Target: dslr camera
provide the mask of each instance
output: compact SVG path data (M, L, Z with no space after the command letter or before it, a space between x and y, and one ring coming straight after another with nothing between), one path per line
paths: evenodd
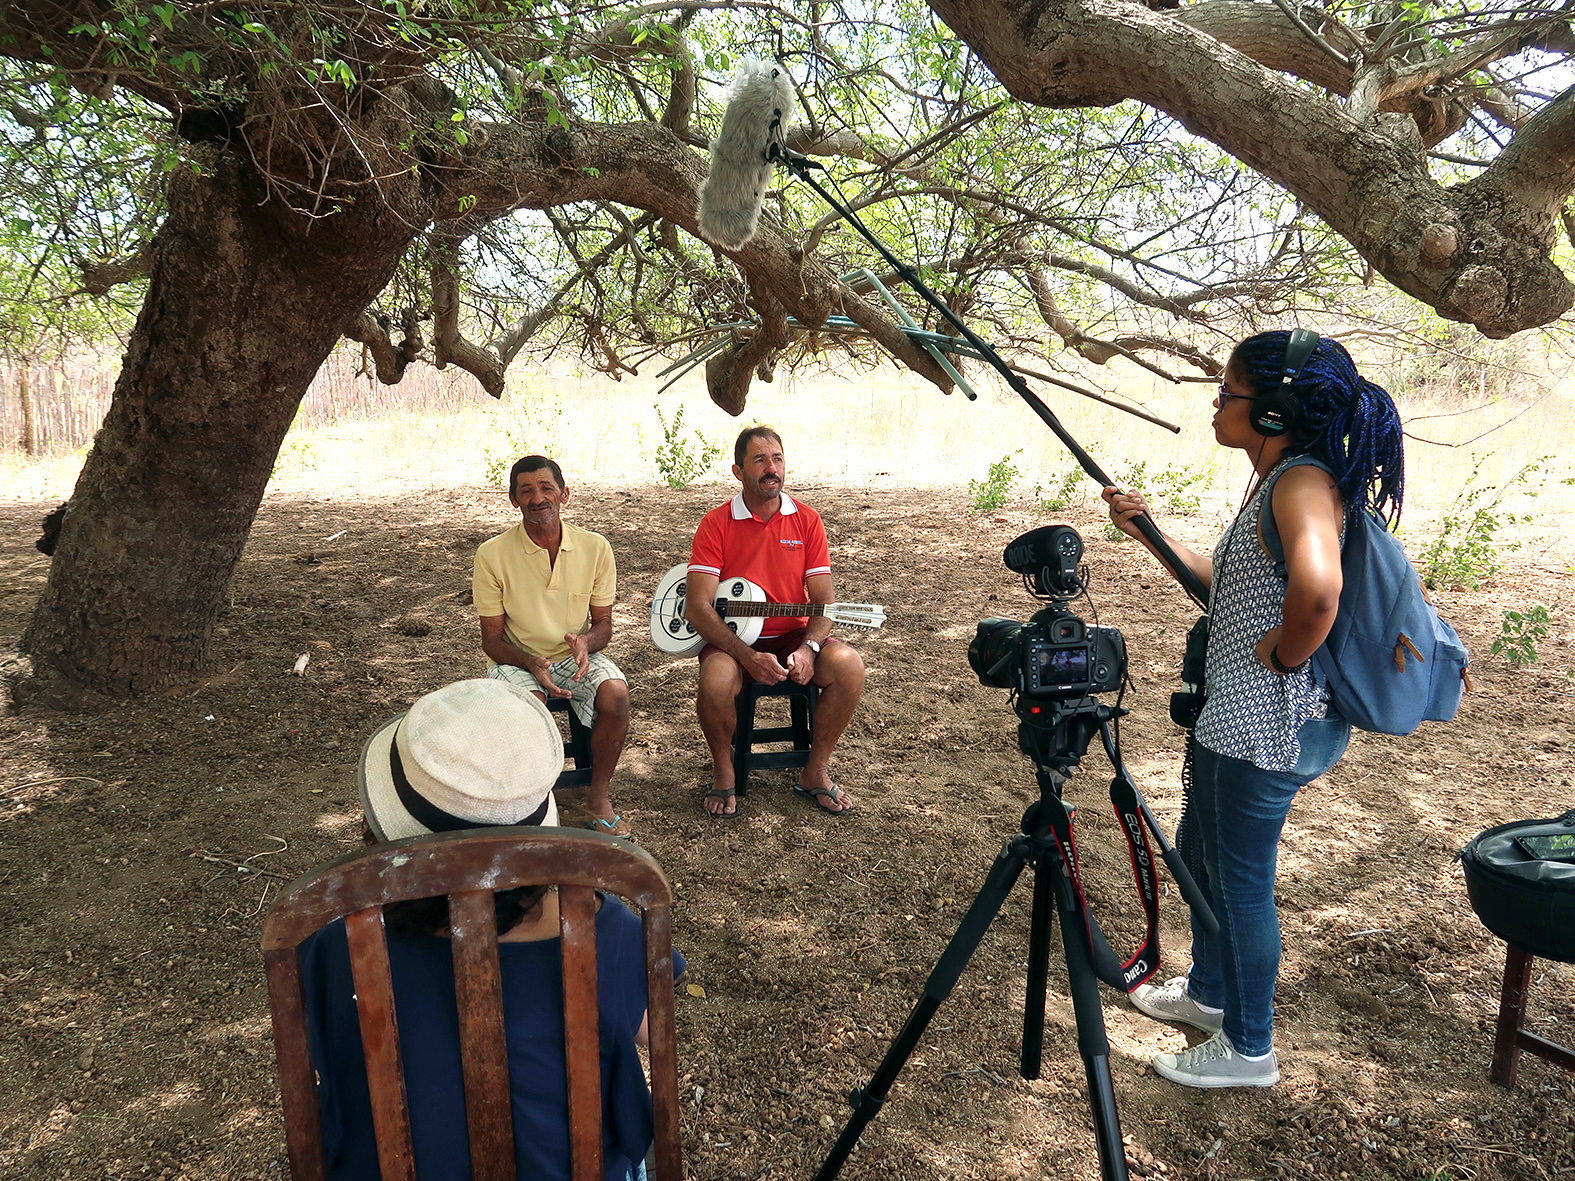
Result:
M1007 568L1021 575L1034 597L1051 600L1049 606L1033 615L1027 623L1005 618L987 618L980 622L968 649L969 664L984 685L1012 690L1026 701L1072 699L1120 690L1127 672L1124 636L1114 627L1089 625L1071 610L1067 601L1085 590L1079 566L1084 547L1080 535L1068 525L1053 525L1032 530L1013 541L1002 554Z

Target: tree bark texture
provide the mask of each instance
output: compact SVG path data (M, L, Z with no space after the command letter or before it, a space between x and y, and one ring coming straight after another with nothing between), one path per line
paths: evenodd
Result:
M1445 187L1429 176L1423 132L1415 115L1378 110L1359 120L1340 104L1294 83L1225 42L1253 47L1238 4L1223 5L1212 23L1203 3L1173 16L1122 0L929 0L930 7L983 58L1007 90L1020 100L1052 108L1106 105L1131 97L1161 110L1289 190L1345 238L1392 283L1452 319L1468 322L1492 338L1547 323L1575 305L1575 288L1551 258L1558 213L1569 193L1575 157L1575 99L1568 94L1549 104L1524 126L1498 160L1470 183ZM1256 52L1288 69L1299 50L1275 58L1259 45ZM1260 41L1269 31L1261 24L1251 31Z
M349 323L388 282L416 227L371 197L342 215L317 221L298 216L269 196L247 162L225 154L207 176L182 175L171 185L169 214L154 243L149 290L128 348L109 411L74 489L44 592L23 641L41 696L62 683L114 694L158 691L201 669L212 629L284 437L310 380Z

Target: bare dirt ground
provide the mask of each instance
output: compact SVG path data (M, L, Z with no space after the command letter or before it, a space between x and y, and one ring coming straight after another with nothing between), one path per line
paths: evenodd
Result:
M258 940L266 907L286 881L356 844L360 825L352 768L364 736L424 691L482 668L467 591L475 545L511 522L500 494L468 490L357 499L272 496L261 511L214 646L215 674L198 689L75 715L27 709L0 718L0 1176L20 1178L277 1178L285 1172ZM979 686L964 658L977 619L1034 609L999 560L1004 543L1038 520L1023 512L971 518L956 492L798 488L826 517L841 596L886 604L888 627L857 639L870 668L869 690L833 769L860 809L835 821L790 794L791 772L763 774L733 822L709 821L698 803L707 771L692 710L693 662L659 658L645 633L649 595L660 572L686 557L694 523L731 491L579 488L570 515L612 538L622 577L613 654L629 675L635 723L613 798L675 882L678 938L705 997L679 996L688 1172L699 1180L809 1177L845 1121L847 1089L869 1077L993 858L1036 791L1004 692ZM1358 734L1345 761L1298 800L1283 843L1280 898L1286 945L1277 1036L1284 1081L1264 1092L1192 1093L1156 1078L1147 1059L1188 1039L1103 990L1115 1086L1134 1174L1145 1177L1546 1178L1575 1173L1575 1076L1528 1057L1515 1093L1486 1079L1504 949L1472 916L1454 853L1476 831L1506 819L1554 815L1573 805L1568 636L1548 640L1542 664L1521 673L1486 653L1503 606L1555 599L1569 559L1512 569L1488 592L1442 596L1478 656L1477 687L1457 721L1400 741ZM1017 1077L1029 905L1023 884L843 1172L847 1178L1097 1178L1098 1171L1058 942L1053 955L1043 1078ZM1068 515L1087 537L1098 621L1124 629L1132 658L1125 756L1167 828L1178 818L1180 738L1165 712L1190 611L1137 546L1107 542L1091 507ZM1092 897L1118 947L1134 935L1134 898L1099 759L1070 783ZM19 636L47 568L32 546L42 504L0 507L0 647ZM1575 1041L1575 966L1536 963L1532 1027L1556 1040ZM1163 902L1167 976L1186 966L1185 909L1173 892ZM312 656L304 678L288 675L300 652ZM1182 522L1202 542L1214 526Z

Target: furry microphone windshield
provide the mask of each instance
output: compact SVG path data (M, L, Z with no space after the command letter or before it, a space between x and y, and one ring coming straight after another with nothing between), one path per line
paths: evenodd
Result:
M709 171L700 194L698 226L702 238L728 249L739 249L755 235L762 206L774 169L773 149L784 150L787 123L793 112L794 91L786 70L775 63L747 60L732 84L719 135L712 141Z

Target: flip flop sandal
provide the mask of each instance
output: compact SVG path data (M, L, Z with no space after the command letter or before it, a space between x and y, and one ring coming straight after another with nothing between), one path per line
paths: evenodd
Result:
M793 792L808 799L814 804L815 810L831 817L843 817L854 809L853 805L849 804L835 810L826 808L819 803L820 799L825 798L836 804L836 788L827 789L819 788L807 788L801 785L794 785Z
M634 841L633 833L627 832L620 833L616 831L622 815L615 815L611 821L598 816L592 816L584 822L583 827L592 831L611 836L621 840Z
M736 818L738 814L736 800L737 794L735 789L731 788L723 790L713 789L707 792L704 798L713 798L723 800L734 799L734 808L733 812L712 812L707 809L707 815L714 820L724 820Z

